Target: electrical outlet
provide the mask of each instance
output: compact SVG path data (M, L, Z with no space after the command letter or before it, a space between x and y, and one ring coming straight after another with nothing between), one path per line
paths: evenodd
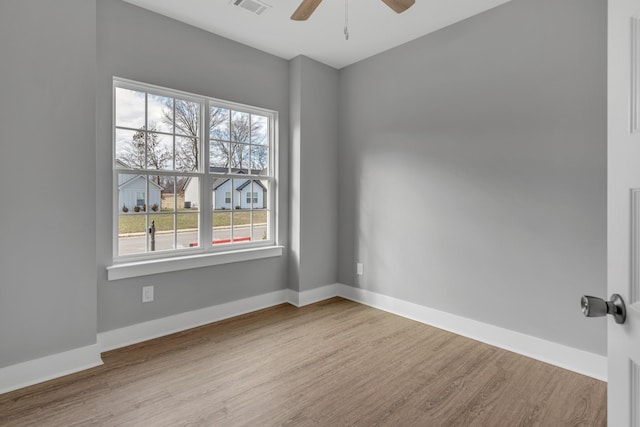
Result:
M357 275L362 275L364 274L363 267L363 263L357 263L356 268L357 266Z
M142 301L143 303L148 302L152 302L154 299L154 286L146 286L142 288Z

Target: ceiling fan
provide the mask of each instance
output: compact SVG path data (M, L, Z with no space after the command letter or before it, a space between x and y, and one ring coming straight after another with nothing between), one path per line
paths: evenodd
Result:
M301 21L307 20L310 17L322 0L303 0L291 17L292 20ZM415 0L382 0L383 2L397 13L401 13L411 7L415 2Z

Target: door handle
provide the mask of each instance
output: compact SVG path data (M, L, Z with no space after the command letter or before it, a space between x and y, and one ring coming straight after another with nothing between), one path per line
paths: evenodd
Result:
M581 310L585 317L599 317L606 316L606 314L610 314L614 316L616 323L621 324L625 323L626 317L626 307L622 297L618 294L612 294L610 300L611 301L606 301L601 298L590 296L582 296L581 301Z

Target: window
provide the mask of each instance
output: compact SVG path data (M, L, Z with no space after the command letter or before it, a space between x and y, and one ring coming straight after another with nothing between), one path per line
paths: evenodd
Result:
M246 203L249 204L257 204L258 202L258 193L256 192L247 192L246 197Z
M144 192L136 192L136 206L143 207L145 204L145 199Z
M164 257L180 254L227 251L232 248L274 246L275 221L273 205L276 199L273 162L275 146L275 112L120 79L114 79L114 258L123 261ZM149 233L153 224L156 233Z

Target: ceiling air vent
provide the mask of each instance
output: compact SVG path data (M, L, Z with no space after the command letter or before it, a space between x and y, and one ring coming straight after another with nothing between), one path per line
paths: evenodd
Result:
M259 0L232 0L232 3L236 6L243 8L257 15L260 15L267 11L271 6Z

